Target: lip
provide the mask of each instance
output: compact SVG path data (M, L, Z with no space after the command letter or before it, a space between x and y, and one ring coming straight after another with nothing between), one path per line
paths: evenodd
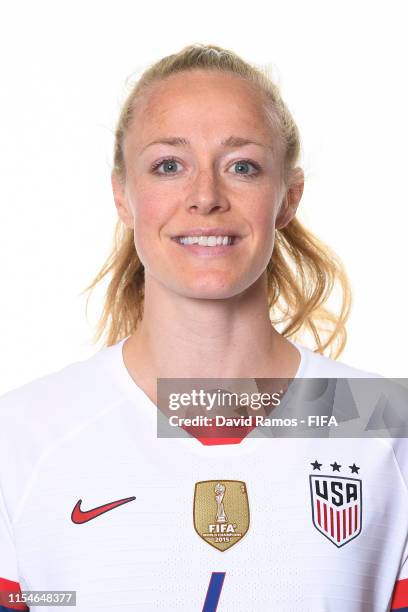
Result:
M182 230L176 234L173 235L172 238L173 239L185 236L223 236L228 236L241 237L241 234L235 230L231 228L225 227L213 227L211 228L198 227L190 229Z
M173 237L172 241L174 244L183 249L186 253L190 253L192 255L207 258L217 257L235 253L237 246L242 241L242 237L236 237L232 245L218 245L209 247L197 244L183 244L178 242Z

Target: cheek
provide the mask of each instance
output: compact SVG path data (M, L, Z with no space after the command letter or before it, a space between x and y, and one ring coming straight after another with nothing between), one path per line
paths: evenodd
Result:
M159 231L162 225L165 224L170 215L173 208L171 194L160 188L139 184L138 188L133 191L131 198L135 221L135 230L141 233L146 232Z
M134 209L135 211L135 230L141 233L148 231L148 232L153 231L153 229L157 227L163 217L164 212L162 204L154 198L139 198Z
M260 213L257 220L260 228L263 234L267 234L273 232L275 223L274 211L272 207L268 209L263 209Z
M161 246L161 241L165 239L165 229L171 226L170 220L174 213L175 205L172 201L171 196L163 193L163 190L155 190L151 189L138 189L132 196L132 206L134 218L134 240L136 249L139 255L146 265L153 262L159 251Z
M275 226L276 206L274 203L274 194L270 194L268 197L257 200L251 210L251 223L256 233L264 238L270 237L273 234Z

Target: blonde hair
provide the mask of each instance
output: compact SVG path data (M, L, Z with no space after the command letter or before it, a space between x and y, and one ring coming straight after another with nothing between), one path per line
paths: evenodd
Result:
M268 285L268 305L272 324L282 326L281 335L297 340L306 332L312 335L316 345L312 350L323 354L326 349L330 349L329 357L336 359L343 351L347 338L345 325L349 315L351 304L351 289L344 267L337 255L300 222L295 216L285 227L276 231L273 253L266 269ZM249 81L263 93L268 107L268 114L276 129L283 148L283 178L285 185L298 162L301 147L298 128L277 87L268 74L266 69L249 64L232 51L215 45L192 44L156 62L145 70L125 100L116 126L114 148L114 170L122 184L126 177L123 141L132 119L135 102L146 92L149 86L175 73L198 68L223 71L237 75ZM144 289L144 268L135 249L133 231L118 218L116 225L111 253L92 282L84 291L91 291L107 275L111 275L105 298L103 310L96 328L94 339L95 343L105 334L107 347L134 332L143 315ZM337 283L340 290L341 299L337 314L328 309L326 303Z

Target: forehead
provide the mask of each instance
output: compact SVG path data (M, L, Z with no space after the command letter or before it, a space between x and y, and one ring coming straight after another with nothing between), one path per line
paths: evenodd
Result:
M265 108L266 98L255 85L236 75L223 72L196 69L174 74L152 85L136 102L133 110L132 119L126 139L142 147L147 140L157 136L188 135L192 138L203 139L213 138L221 141L223 136L228 136L232 133L249 138L265 138L272 143L272 126Z

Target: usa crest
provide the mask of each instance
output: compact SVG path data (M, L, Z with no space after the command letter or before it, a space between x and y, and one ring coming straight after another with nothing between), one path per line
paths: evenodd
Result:
M338 547L343 546L359 535L362 529L362 481L358 478L333 475L313 474L309 475L310 483L312 514L313 523L317 530ZM340 466L336 462L330 465L338 466L335 471L339 471ZM359 469L353 464L355 468L353 472Z
M220 551L224 551L240 541L247 532L249 527L249 506L246 486L245 482L232 480L213 480L209 481L200 481L195 484L193 511L194 528L200 537L206 542Z

